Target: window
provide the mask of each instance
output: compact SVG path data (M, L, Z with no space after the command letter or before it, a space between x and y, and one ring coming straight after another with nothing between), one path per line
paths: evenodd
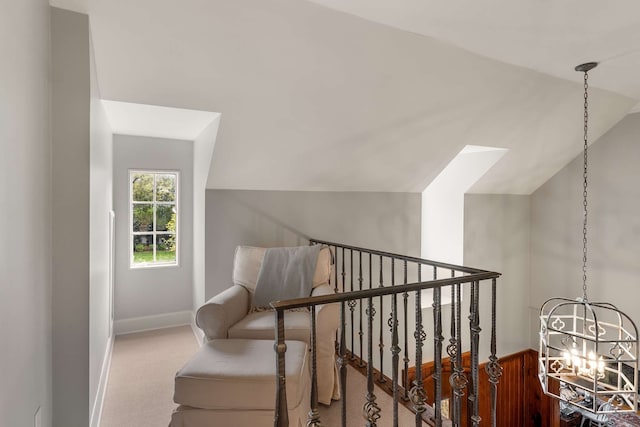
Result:
M129 171L131 220L130 246L131 250L130 265L133 268L155 266L164 266L177 265L178 243L178 172Z

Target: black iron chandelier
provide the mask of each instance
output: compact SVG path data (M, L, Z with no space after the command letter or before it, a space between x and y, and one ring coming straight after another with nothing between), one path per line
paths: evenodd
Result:
M588 72L598 65L595 61L575 66L576 71L584 73L584 144L583 193L583 295L575 300L563 298L553 298L546 301L540 309L539 377L544 393L559 400L561 411L567 413L578 411L588 418L600 422L607 421L610 413L625 412L636 412L638 405L638 329L631 319L612 304L589 301L587 295L587 173L588 147Z

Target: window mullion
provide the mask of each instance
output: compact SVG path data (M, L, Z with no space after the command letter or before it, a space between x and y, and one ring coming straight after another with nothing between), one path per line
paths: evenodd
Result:
M157 195L156 197L157 189L157 174L153 174L154 179L153 194L153 227L152 231L153 235L153 263L157 262L157 257L156 253L157 245L156 231L157 223Z

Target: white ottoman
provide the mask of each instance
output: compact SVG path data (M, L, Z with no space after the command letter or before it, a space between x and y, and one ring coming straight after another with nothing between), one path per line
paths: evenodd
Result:
M276 357L273 340L227 339L217 339L204 344L175 376L174 402L181 405L173 412L170 427L194 427L217 426L234 427L257 426L273 426L276 388ZM310 387L307 346L304 342L294 341L286 341L287 347L285 358L288 408L290 427L305 426L309 409Z

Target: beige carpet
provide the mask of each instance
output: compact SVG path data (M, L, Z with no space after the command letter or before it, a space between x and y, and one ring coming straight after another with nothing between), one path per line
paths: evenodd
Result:
M366 391L366 377L348 365L347 374L347 426L361 426L365 425L362 408L365 401ZM389 427L393 426L393 401L391 397L376 386L374 392L377 398L376 401L381 409L381 417L377 424L378 427ZM319 405L319 411L323 425L328 427L341 426L341 401L335 401L329 406ZM399 406L398 417L398 425L404 427L415 426L415 415L400 404Z
M171 413L176 406L173 402L173 383L175 374L199 347L190 326L177 327L118 336L115 340L109 377L100 427L157 427L168 426ZM366 393L366 378L348 366L347 399L347 426L363 426L362 409ZM321 422L327 427L341 427L341 401L334 401L330 407L320 405ZM376 387L377 400L382 410L382 417L378 423L379 427L392 426L392 399L385 393ZM399 411L399 426L415 426L414 415L400 404Z
M176 405L173 402L173 383L175 374L198 348L198 344L190 326L177 327L117 336L114 343L111 365L100 427L157 427L168 426L171 414Z

